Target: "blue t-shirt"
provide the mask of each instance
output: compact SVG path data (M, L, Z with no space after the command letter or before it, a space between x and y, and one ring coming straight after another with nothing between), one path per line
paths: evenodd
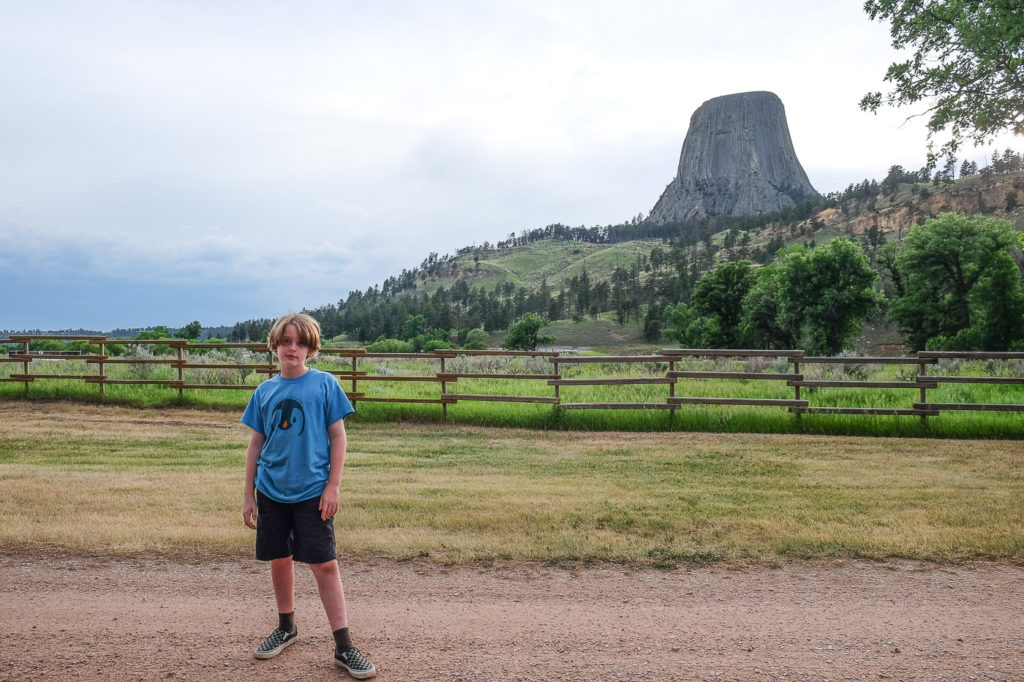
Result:
M330 472L330 445L328 427L355 411L334 375L311 368L300 377L291 379L276 375L257 387L240 421L266 437L257 462L255 488L277 502L294 503L320 496L325 488Z

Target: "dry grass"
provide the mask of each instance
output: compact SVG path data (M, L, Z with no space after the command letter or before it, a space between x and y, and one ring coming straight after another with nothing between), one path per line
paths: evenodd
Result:
M446 562L493 560L589 561L673 565L679 562L908 557L936 561L971 559L1022 560L1024 553L1024 446L1021 442L672 433L575 433L438 425L352 424L341 511L336 524L340 546L345 553L431 558ZM251 552L252 534L242 525L240 509L246 428L237 422L238 413L178 409L150 410L57 403L1 401L5 426L0 436L0 548L54 547L63 551L129 554L152 552L174 555L244 554Z

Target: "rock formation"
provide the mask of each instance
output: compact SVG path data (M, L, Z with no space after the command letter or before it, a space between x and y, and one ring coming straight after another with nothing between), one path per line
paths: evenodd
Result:
M937 189L929 184L924 186L929 190L926 196L917 196L893 205L884 199L871 201L872 208L862 208L855 204L849 215L838 208L825 209L816 215L817 220L829 228L850 234L865 234L875 225L881 233L908 231L914 225L945 212L988 215L1012 221L1020 225L1024 218L1018 218L1023 213L1018 209L1009 210L1007 206L1011 203L1015 206L1024 206L1024 172L986 177L976 177Z
M652 210L649 219L660 223L693 219L709 216L738 216L772 212L793 205L816 194L797 158L791 140L782 102L775 94L768 92L750 92L717 97L702 104L692 116L683 145L676 177L668 186Z

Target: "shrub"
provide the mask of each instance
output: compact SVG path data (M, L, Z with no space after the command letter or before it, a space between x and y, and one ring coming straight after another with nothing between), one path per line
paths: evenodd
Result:
M447 341L436 339L427 341L424 347L425 352L429 353L439 349L448 349L456 347L453 344Z
M366 347L367 352L376 353L405 353L412 352L413 348L412 344L408 342L396 339L388 339L381 336L377 340Z
M485 350L488 346L487 341L488 339L487 334L483 328L476 328L468 331L465 338L465 341L462 347L469 350Z

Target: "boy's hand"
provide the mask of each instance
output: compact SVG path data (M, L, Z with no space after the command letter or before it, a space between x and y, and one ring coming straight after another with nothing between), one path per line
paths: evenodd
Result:
M243 505L243 519L246 526L251 529L256 529L256 524L257 506L254 498L250 496L245 501Z
M327 485L320 499L319 508L321 512L322 521L333 517L338 511L340 500L340 489L336 486Z

